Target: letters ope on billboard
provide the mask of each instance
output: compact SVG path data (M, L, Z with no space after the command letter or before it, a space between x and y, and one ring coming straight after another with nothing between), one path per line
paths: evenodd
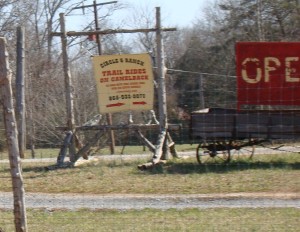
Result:
M238 42L236 45L236 61L237 83L238 109L244 108L251 105L268 106L300 106L300 42Z
M100 113L111 113L129 110L149 110L153 109L154 88L153 83L153 74L151 58L149 54L123 54L121 55L108 55L94 56L93 58L94 74L96 82L99 108Z

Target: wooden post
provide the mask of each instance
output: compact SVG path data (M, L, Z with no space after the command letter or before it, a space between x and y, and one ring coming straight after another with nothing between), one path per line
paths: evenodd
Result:
M75 9L82 9L86 8L93 7L94 15L95 27L96 31L99 31L100 29L98 19L98 13L97 6L101 6L104 5L117 3L117 1L113 1L101 3L97 3L97 2L98 1L94 0L92 5L89 5L72 8ZM108 130L108 133L110 141L110 146L111 154L115 154L115 138L114 131L112 130ZM96 40L98 52L99 55L102 55L101 37L99 33L98 32L96 35ZM106 116L108 125L112 125L113 124L112 115L111 113L107 113ZM96 34L91 34L94 35Z
M200 108L203 109L205 108L204 91L203 86L203 77L202 73L200 73L198 81L200 82L198 82L199 84L199 96L200 104Z
M151 162L137 166L141 170L148 169L161 162L161 158L165 159L165 160L169 158L169 149L171 150L171 154L175 157L178 157L175 148L175 144L172 140L168 132L167 107L166 95L165 74L165 66L163 46L162 33L163 29L161 27L161 21L160 8L156 6L156 34L157 54L156 58L158 81L158 92L159 114L159 120L160 132L155 149L154 155Z
M97 30L101 29L99 28L98 15L97 4L96 0L93 1L94 15L95 25L95 29ZM101 39L99 34L97 34L96 37L97 46L98 50L98 54L101 55L102 55L102 52Z
M159 106L159 115L160 129L161 131L167 129L167 109L166 96L165 75L165 63L163 46L162 33L161 26L161 22L160 7L156 7L156 34L157 54L157 64L158 82L158 86L159 92L158 90Z
M64 164L64 160L66 155L67 149L71 144L71 142L73 137L73 133L74 132L70 131L68 132L67 132L65 137L64 142L60 150L59 154L57 158L57 166L59 167L63 167Z
M153 161L155 163L157 163L160 159L164 150L164 159L168 159L168 152L166 148L162 149L163 146L167 146L167 143L165 143L165 139L166 133L168 127L167 120L167 108L166 97L165 74L165 64L163 46L162 34L161 25L161 20L160 7L156 7L156 33L157 55L157 63L158 85L158 94L159 112L160 134L158 141L157 150L155 153Z
M25 106L25 87L24 83L25 69L25 53L24 28L18 26L17 31L17 57L16 80L16 115L18 130L18 137L19 147L20 157L23 158L25 157L26 143L26 129Z
M74 103L73 90L71 74L69 66L67 50L67 38L65 26L65 18L63 13L60 13L60 24L62 35L61 33L62 52L63 62L63 66L65 81L66 100L67 114L67 122L68 130L73 132L72 133L74 134L75 123L74 108ZM69 148L70 161L75 162L76 147L75 146L75 139L73 135L72 141Z
M27 232L27 227L26 212L24 195L25 194L22 175L22 171L20 163L19 149L18 144L18 135L14 110L13 103L13 97L11 83L11 71L9 67L8 54L6 47L6 41L4 38L0 38L0 90L4 114L5 130L7 143L8 147L10 167L10 171L12 179L12 185L14 205L14 212L15 224L16 232Z
M115 154L115 140L114 131L112 130L108 130L109 137L110 141L110 146L111 154ZM95 27L96 31L98 31L100 30L99 26L98 17L97 3L96 0L93 1L94 13ZM101 40L100 34L98 34L96 35L96 39L98 50L98 54L101 55L102 55L102 51ZM111 113L107 113L106 116L108 125L112 125L113 124L112 119L112 115ZM111 2L114 3L116 2ZM103 3L106 4L108 3Z

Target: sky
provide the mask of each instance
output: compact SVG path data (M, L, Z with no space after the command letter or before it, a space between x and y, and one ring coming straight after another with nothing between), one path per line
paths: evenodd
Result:
M155 17L155 7L160 7L161 11L162 26L166 27L187 27L192 25L195 20L202 17L206 6L210 4L214 0L118 0L118 3L121 3L129 7L116 11L110 18L112 21L125 22L131 15L134 10L141 9L153 9L154 19ZM80 28L80 24L85 25L88 18L80 18L80 16L76 16L69 20L69 24L67 21L67 30L76 30L76 28ZM99 14L107 8L108 4L99 8ZM86 0L84 4L87 5L93 4L93 0ZM96 3L101 3L110 2L111 0L104 1L102 0L97 0ZM78 15L83 12L77 10Z
M206 6L213 0L119 0L118 3L127 3L133 6L142 7L147 7L155 9L155 7L161 7L161 17L163 22L170 26L174 25L177 26L189 26L195 19L200 17L204 10L205 6ZM131 10L128 8L127 12Z

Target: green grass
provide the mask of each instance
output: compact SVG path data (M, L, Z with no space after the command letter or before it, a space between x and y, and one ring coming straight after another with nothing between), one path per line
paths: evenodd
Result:
M113 210L103 210L91 211L87 210L71 211L53 210L55 211L41 210L27 210L28 230L36 232L55 232L59 231L70 232L78 231L79 232L124 231L122 232L137 231L193 231L244 232L264 232L268 231L277 232L296 232L299 228L299 224L300 210L292 208L276 209L221 209L194 209L176 210L172 209L163 211L150 209L121 211ZM14 231L12 211L0 211L0 227L7 232Z
M25 191L30 192L61 193L83 193L106 194L116 193L137 194L196 194L219 193L252 192L289 192L300 193L300 154L285 154L283 155L263 155L255 156L252 161L246 160L233 161L228 164L220 164L198 165L194 157L187 159L173 159L162 165L158 165L153 169L145 171L138 170L137 166L142 163L146 162L146 160L127 160L119 159L111 161L106 161L100 160L96 163L92 163L75 168L70 168L54 170L47 170L47 164L23 163L23 176L25 184ZM0 164L0 178L1 180L0 191L11 191L11 182L8 164Z

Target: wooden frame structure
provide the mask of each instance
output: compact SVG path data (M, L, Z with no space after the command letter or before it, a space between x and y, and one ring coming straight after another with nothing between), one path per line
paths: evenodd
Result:
M140 169L146 169L160 162L161 158L168 159L169 150L173 156L177 157L174 143L169 133L169 129L174 129L179 127L169 127L167 115L166 89L165 82L165 65L162 32L167 31L175 31L177 28L161 28L161 19L160 8L156 6L156 27L148 29L138 29L130 30L126 29L110 30L99 30L83 32L77 32L73 31L67 32L65 26L64 14L62 12L60 16L61 32L53 32L51 36L60 36L62 43L63 62L65 79L67 118L67 127L61 127L58 129L63 129L68 131L61 151L56 162L58 166L63 166L64 155L62 151L65 151L67 146L70 148L70 159L72 165L82 156L85 157L85 154L91 146L97 142L105 130L133 129L137 135L154 154L151 162L139 166ZM123 126L115 126L113 125L101 126L75 127L74 107L72 80L68 61L67 46L67 36L77 36L102 35L122 33L144 33L147 32L156 32L157 56L158 94L159 112L159 124L149 125L139 124ZM78 141L76 135L76 130L99 130L91 141L83 147ZM149 127L159 129L159 133L156 146L154 145L142 135L140 129L151 128ZM76 143L79 150L76 153Z

